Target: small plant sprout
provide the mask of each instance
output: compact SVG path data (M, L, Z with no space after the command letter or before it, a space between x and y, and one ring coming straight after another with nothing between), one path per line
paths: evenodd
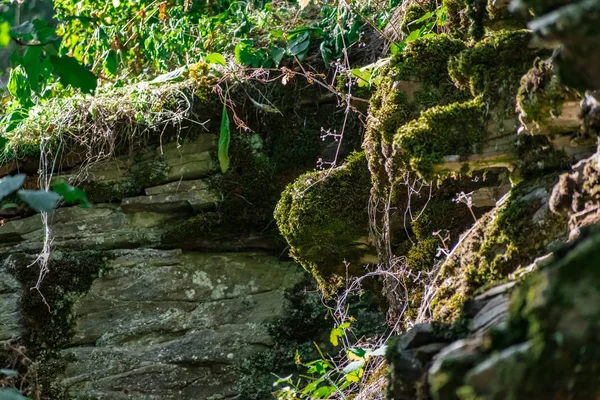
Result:
M467 193L463 192L459 192L454 200L457 204L462 203L466 204L474 220L474 222L477 222L477 218L473 210L473 192Z

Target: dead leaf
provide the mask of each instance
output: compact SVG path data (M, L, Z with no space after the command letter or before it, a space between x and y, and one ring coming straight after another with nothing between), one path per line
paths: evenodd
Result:
M309 5L310 1L311 0L299 0L299 4L301 9L303 9L307 7Z

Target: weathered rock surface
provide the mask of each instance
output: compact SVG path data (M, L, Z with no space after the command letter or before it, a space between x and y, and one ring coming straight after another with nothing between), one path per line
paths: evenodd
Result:
M298 282L303 276L293 263L282 262L260 253L187 253L147 249L143 250L119 250L109 254L114 257L107 266L108 272L94 282L88 293L74 304L73 313L77 315L71 347L61 351L61 355L72 361L58 379L76 399L92 395L95 399L206 399L213 395L234 396L236 377L232 368L233 363L272 346L274 342L267 329L267 323L285 311L284 292Z

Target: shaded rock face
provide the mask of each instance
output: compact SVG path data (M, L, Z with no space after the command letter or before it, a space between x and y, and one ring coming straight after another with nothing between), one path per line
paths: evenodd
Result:
M234 396L236 377L232 363L273 346L274 342L268 331L267 322L284 312L284 292L303 277L295 266L258 253L184 253L177 251L148 250L114 251L107 275L95 280L88 293L75 303L73 310L77 316L71 348L61 350L61 356L71 360L59 380L76 399L91 396L98 399L205 399L215 395Z
M205 151L196 154L180 149L181 157L165 157L164 173L145 181L131 181L137 165L110 161L92 166L82 186L102 189L95 192L96 199L112 200L112 203L95 204L90 208L62 207L48 216L52 242L47 274L40 289L45 299L29 289L35 285L41 264L34 259L42 249L46 230L39 215L5 222L0 228L0 340L23 344L32 357L40 378L43 398L105 399L221 399L239 396L236 364L273 348L277 344L270 325L287 315L290 306L286 296L307 277L296 263L279 260L277 248L270 237L248 237L239 232L229 232L226 237L188 242L183 251L181 242L164 240L168 231L172 237L188 219L214 212L222 196L212 187L211 179L216 173L213 167L214 137L206 134L188 147ZM200 236L203 231L199 225L185 235ZM255 370L256 376L267 375L273 371ZM80 172L72 171L66 178L75 176ZM174 146L167 144L165 154ZM148 155L160 151L149 149ZM125 186L136 190L120 190Z

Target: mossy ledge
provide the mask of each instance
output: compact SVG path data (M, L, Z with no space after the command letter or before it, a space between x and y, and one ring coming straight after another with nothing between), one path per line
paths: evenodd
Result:
M371 183L365 155L361 152L351 154L343 166L330 170L311 172L303 175L285 189L275 211L275 217L280 231L290 246L290 254L312 273L325 293L330 293L341 284L346 275L346 267L343 261L350 263L351 268L361 270L361 258L371 252L366 243L368 235L368 205Z

